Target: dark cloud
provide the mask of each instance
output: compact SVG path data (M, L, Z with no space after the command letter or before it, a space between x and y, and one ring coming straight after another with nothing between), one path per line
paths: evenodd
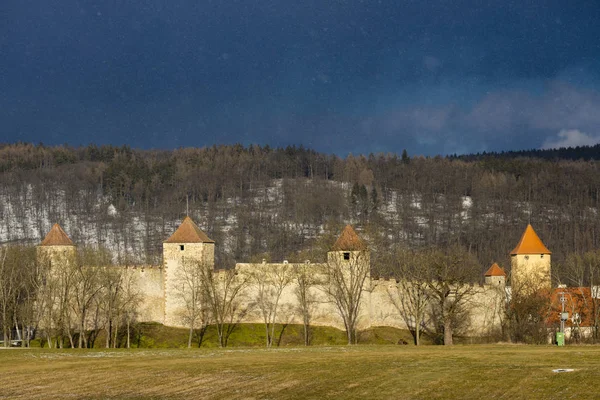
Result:
M301 144L334 153L408 150L426 154L537 147L563 130L577 130L595 136L600 122L593 111L598 106L599 6L594 2L578 2L575 7L559 1L540 2L406 1L266 1L157 1L134 2L81 0L60 2L10 0L0 5L0 141L21 140L50 143L124 143L144 147L170 147L240 142L276 145Z

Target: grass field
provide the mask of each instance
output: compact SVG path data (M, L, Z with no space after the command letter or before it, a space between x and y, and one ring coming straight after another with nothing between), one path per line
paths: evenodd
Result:
M402 398L413 399L561 399L565 398L590 399L600 398L600 347L588 346L559 348L547 346L491 345L457 346L449 348L437 346L379 346L292 347L267 350L254 348L218 349L51 350L43 349L0 349L0 398L19 399L109 398L202 399L293 399L312 398L369 399L373 398L388 399ZM557 368L574 368L574 372L554 373Z

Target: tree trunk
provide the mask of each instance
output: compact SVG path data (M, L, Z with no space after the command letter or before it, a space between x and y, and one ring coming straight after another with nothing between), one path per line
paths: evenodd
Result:
M83 347L84 329L84 318L83 315L80 321L80 330L78 340L78 347L81 348Z
M4 343L4 347L9 347L9 339L10 325L8 324L6 306L3 306L2 318L3 324L3 332L4 336L3 337Z
M17 338L18 340L22 340L22 336L20 331L18 322L16 318L16 311L15 314L15 321L14 321L16 333L17 334Z
M4 329L4 334L3 338L4 342L4 347L9 347L9 338L8 334L9 330L7 326L5 325L4 324L3 331Z
M347 335L348 343L348 345L352 345L353 343L353 329L352 329L349 321L346 321L345 323Z
M110 344L112 336L112 320L109 319L108 324L108 325L106 328L106 333L105 348L110 348Z
M270 335L269 324L267 323L265 323L266 335L266 347L269 348L271 347L271 342Z
M69 329L67 333L67 334L71 348L75 348L74 340L73 339L73 335Z
M217 326L219 342L219 347L223 348L224 346L223 331L224 333L224 325L219 323L218 322Z
M113 343L113 348L117 348L118 344L118 330L119 326L118 321L115 323Z
M453 334L452 325L450 320L446 320L444 323L444 345L446 346L453 345Z
M130 349L130 319L128 314L127 319L127 349Z
M304 323L304 341L305 346L309 346L310 342L310 336L309 338L310 332L310 324L308 319L305 314Z
M191 324L189 329L188 342L188 348L191 348L192 341L193 335L193 324Z

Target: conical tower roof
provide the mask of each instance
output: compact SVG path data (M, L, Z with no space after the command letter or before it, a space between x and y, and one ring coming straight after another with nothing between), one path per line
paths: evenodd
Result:
M354 230L351 225L346 225L342 232L340 236L332 247L332 251L360 251L367 250L367 246L357 234Z
M39 246L74 246L74 244L58 223L55 223L49 232L43 240Z
M188 215L183 220L181 224L178 228L164 243L214 243L193 221Z
M495 263L485 272L484 276L502 276L506 277L506 274L503 268L499 267L497 263Z
M543 243L529 223L519 242L510 254L512 255L525 254L552 254Z

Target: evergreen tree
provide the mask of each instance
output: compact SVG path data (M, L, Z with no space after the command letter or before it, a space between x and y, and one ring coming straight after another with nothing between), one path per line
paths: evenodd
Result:
M410 163L410 159L406 150L407 149L403 149L401 157L401 162L406 165L408 165Z

